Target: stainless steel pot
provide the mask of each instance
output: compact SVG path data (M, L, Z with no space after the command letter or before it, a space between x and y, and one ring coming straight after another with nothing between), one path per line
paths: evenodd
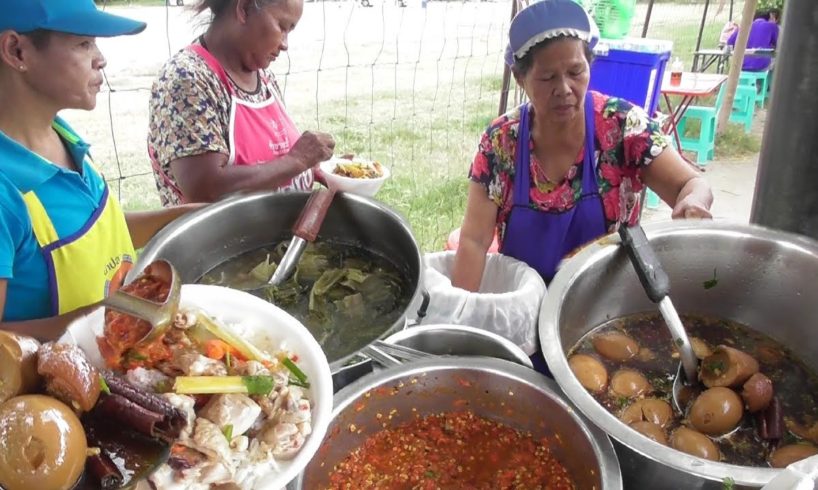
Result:
M468 326L440 324L432 324L410 327L392 334L385 341L436 355L479 356L503 359L531 368L532 364L530 358L517 346L506 338L485 330Z
M550 448L575 479L578 489L622 489L619 467L609 439L598 429L590 425L561 398L558 387L550 380L530 369L500 359L452 357L426 360L398 366L359 380L336 395L333 417L324 440L316 455L296 481L295 488L313 489L326 488L332 468L373 434L385 426L401 424L418 416L468 408L477 414L532 433L536 437L547 436L557 442ZM390 414L388 419L377 415Z
M154 237L141 253L135 267L129 274L127 281L137 276L146 265L157 259L165 259L172 263L185 283L192 283L214 267L235 256L285 239L289 240L292 227L310 194L306 192L240 194L215 203L173 222ZM382 338L405 325L407 314L413 317L421 302L422 257L417 243L404 219L385 205L372 199L352 194L337 193L318 237L362 246L371 251L390 259L403 270L410 283L412 298L402 316L391 325L383 325ZM331 369L335 373L354 356L354 348L350 353L336 359L329 359Z
M720 317L740 322L781 342L813 370L818 370L818 336L810 334L818 322L818 289L814 286L818 273L818 243L806 238L753 226L710 221L653 224L645 227L648 237L671 280L671 296L679 312ZM565 355L585 333L610 319L639 312L656 311L656 307L649 302L617 237L611 236L599 240L565 263L551 284L541 309L539 331L543 351L548 365L565 394L591 421L599 426L615 440L626 488L674 489L721 488L723 479L732 478L738 486L756 488L764 485L781 470L737 466L703 460L658 444L627 427L595 401L573 376ZM716 274L716 287L707 288L703 285Z

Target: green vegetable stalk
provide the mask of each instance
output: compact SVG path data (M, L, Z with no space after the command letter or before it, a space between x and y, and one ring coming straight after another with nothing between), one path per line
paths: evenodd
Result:
M225 327L219 324L204 313L200 312L197 315L197 323L215 336L240 352L246 359L262 362L268 362L272 359L268 355L260 350L250 343L235 334Z
M292 373L301 385L309 386L308 379L307 375L288 357L283 357L282 362L285 367Z
M274 379L270 376L180 376L175 379L174 388L175 393L180 394L221 394L240 393L252 395L266 395L270 393L274 386Z

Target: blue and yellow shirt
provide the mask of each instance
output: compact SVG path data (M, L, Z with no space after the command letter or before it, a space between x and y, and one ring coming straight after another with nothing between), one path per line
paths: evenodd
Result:
M106 188L104 180L90 165L87 157L89 147L62 119L58 118L52 123L59 134L72 136L63 140L80 172L63 169L45 160L0 132L0 279L7 279L7 293L3 321L19 321L53 316L48 273L44 256L33 233L31 220L22 194L31 191L36 192L60 237L68 236L81 230L98 208Z

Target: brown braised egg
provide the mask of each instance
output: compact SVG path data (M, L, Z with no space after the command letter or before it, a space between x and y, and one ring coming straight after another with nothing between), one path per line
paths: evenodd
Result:
M620 417L622 421L630 425L637 422L646 421L664 428L673 420L673 411L669 403L663 400L652 398L646 398L648 399L638 400L625 409Z
M36 390L40 380L37 370L37 353L40 346L39 342L32 338L14 334L9 332L0 331L0 402L21 394L31 393Z
M696 357L700 360L712 355L712 350L708 344L700 338L696 337L690 337L689 340L692 348Z
M569 365L572 371L582 386L586 389L592 392L601 392L607 387L608 381L608 377L607 370L601 362L592 356L581 354L572 356L569 360Z
M591 340L594 349L601 355L608 359L619 362L626 361L636 356L639 351L639 346L636 341L624 333L617 331L609 331L594 335Z
M636 398L650 392L652 388L645 376L639 372L631 369L620 369L614 373L611 380L610 387L614 395L629 398Z
M712 354L704 358L701 363L700 378L703 384L709 388L714 387L736 387L740 386L759 370L759 364L752 356L740 350L724 345L718 345Z
M724 434L734 429L739 423L743 415L743 406L741 398L731 389L722 387L716 387L706 390L696 398L690 410L689 417L691 424L702 433L715 436Z
M659 425L645 421L640 421L630 424L630 427L649 438L663 445L667 445L667 438L663 429Z
M818 454L818 448L808 444L791 444L777 448L769 455L769 463L774 468L784 468L795 462L799 461Z
M23 395L6 401L0 407L0 452L0 486L8 490L31 490L40 489L67 490L73 487L83 471L86 462L87 444L85 433L79 420L70 408L56 399L41 395Z
M703 434L694 430L684 427L680 427L671 434L670 443L673 448L691 455L710 460L718 461L720 457L720 453L715 443Z

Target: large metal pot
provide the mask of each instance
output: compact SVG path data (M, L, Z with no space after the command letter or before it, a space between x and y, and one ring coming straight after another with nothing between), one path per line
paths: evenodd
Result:
M536 437L547 436L556 443L551 446L553 452L575 479L578 489L622 489L622 484L618 464L609 439L598 429L590 425L561 398L558 387L550 380L530 369L500 359L453 357L420 361L388 369L362 379L336 394L332 420L325 438L315 457L296 481L294 486L305 489L326 488L332 468L373 434L390 425L396 425L411 420L418 415L428 415L467 408L477 414L532 433ZM380 415L389 414L388 420ZM349 429L353 424L356 430Z
M206 207L173 222L155 236L143 250L136 265L127 277L129 281L156 259L166 259L174 265L185 283L192 283L214 267L235 256L291 237L291 229L309 196L308 192L288 192L284 193L260 193L236 195ZM409 305L400 318L391 325L383 325L382 338L405 325L407 314L413 317L420 303L422 268L422 259L419 247L404 219L385 205L372 199L345 193L337 193L318 237L350 244L358 244L373 252L389 259L403 270L410 283L412 294ZM350 349L351 353L329 361L334 374L353 356L355 351L367 344Z
M818 322L818 289L814 286L818 273L818 243L802 237L747 225L699 221L654 224L646 227L647 235L671 280L671 296L679 312L721 317L742 323L781 342L812 369L818 370L818 336L809 334ZM724 479L731 478L740 486L755 488L765 485L780 470L736 466L699 459L656 443L630 429L607 411L580 385L568 366L566 354L584 334L610 319L639 312L656 311L656 307L649 302L625 253L619 246L619 237L610 236L599 240L565 263L551 284L541 309L539 332L545 358L560 387L579 410L615 440L625 483L628 488L675 489L720 488ZM715 275L718 283L709 289L703 285Z

